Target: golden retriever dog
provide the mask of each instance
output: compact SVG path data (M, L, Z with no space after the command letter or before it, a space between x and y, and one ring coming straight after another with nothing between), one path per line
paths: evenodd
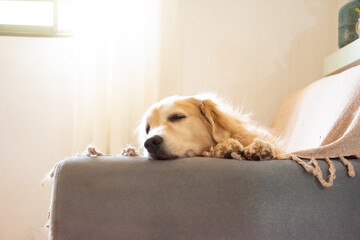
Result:
M197 95L195 96L172 96L164 99L150 107L145 114L138 130L140 135L140 139L145 149L144 154L154 159L163 160L179 158L200 156L249 160L261 160L278 158L281 152L278 147L277 139L270 134L269 131L258 127L245 115L240 111L236 111L213 96L209 97L205 95Z

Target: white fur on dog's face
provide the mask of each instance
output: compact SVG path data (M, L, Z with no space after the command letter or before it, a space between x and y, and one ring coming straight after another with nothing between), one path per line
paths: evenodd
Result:
M163 139L159 150L152 153L148 153L151 158L158 159L171 159L179 157L185 157L200 156L205 151L215 144L211 131L207 125L203 117L199 106L200 102L199 100L193 97L186 97L172 96L164 99L150 108L145 115L141 129L139 130L142 136L142 144L153 137L158 136Z

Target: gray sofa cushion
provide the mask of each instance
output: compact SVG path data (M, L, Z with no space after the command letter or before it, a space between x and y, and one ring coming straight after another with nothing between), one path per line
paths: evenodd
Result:
M137 157L82 157L71 158L61 162L56 169L51 206L50 235L54 240L131 239L360 239L360 184L359 177L349 178L344 167L340 162L334 161L337 171L337 179L333 187L326 189L320 186L315 177L305 172L301 166L290 160L266 161L259 162L201 158L191 158L168 161L158 161ZM356 171L360 172L360 160L352 160ZM319 161L320 166L325 169L326 163Z

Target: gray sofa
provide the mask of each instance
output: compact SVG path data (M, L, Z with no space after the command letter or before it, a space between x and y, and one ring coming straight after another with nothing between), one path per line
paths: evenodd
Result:
M70 158L59 163L56 169L53 185L50 220L50 239L58 240L141 239L294 239L360 239L360 181L358 176L351 178L347 176L345 167L337 161L333 161L338 173L333 187L324 189L313 175L306 173L301 166L290 160L262 161L244 161L203 158L191 158L168 161L157 161L139 157L104 156L95 158L83 157ZM360 160L351 160L356 171L360 174ZM327 163L318 161L326 176Z

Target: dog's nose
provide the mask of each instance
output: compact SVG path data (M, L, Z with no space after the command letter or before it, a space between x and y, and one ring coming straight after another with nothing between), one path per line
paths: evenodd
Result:
M151 153L155 153L159 150L161 145L163 142L163 138L157 135L154 136L150 138L145 141L144 146L150 154Z

